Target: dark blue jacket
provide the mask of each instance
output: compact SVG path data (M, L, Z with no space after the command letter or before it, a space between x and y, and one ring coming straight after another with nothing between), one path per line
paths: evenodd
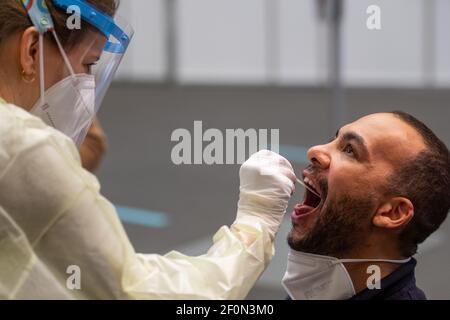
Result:
M408 263L402 265L393 272L381 280L381 289L376 289L372 290L366 289L358 293L349 300L426 300L426 297L423 291L416 286L415 269L417 262L413 257Z

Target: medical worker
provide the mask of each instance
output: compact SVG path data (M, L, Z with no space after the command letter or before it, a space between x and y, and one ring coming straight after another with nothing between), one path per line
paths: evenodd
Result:
M132 29L115 18L116 4L115 0L2 0L0 6L0 137L0 298L7 299L241 299L245 297L272 258L273 242L294 187L295 176L291 166L285 159L269 151L262 151L251 157L240 169L240 195L236 219L230 227L223 227L214 235L212 248L203 256L191 257L173 251L164 256L153 254L136 254L112 204L101 195L98 180L81 167L77 146L81 145L132 37ZM79 29L66 13L76 8L82 16L82 22Z

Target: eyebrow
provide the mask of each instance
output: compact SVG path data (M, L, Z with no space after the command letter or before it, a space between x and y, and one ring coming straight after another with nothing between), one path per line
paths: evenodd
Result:
M363 154L363 155L368 156L369 154L369 152L365 141L363 137L355 132L351 131L344 133L344 134L342 138L346 141L354 141L357 145L360 150ZM340 128L336 133L336 138L339 136Z

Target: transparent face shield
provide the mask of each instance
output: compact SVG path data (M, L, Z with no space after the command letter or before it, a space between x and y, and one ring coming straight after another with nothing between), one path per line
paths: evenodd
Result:
M97 112L109 87L115 76L117 70L126 52L129 43L133 37L134 31L131 25L124 19L117 14L114 19L114 28L117 28L117 33L109 35L101 53L100 59L92 66L91 71L95 78L96 86L96 90L95 95L96 99L95 108L96 112ZM92 43L93 53L95 56L99 41L95 40ZM100 36L104 39L103 37L104 35Z
M134 33L133 28L120 17L113 18L99 11L83 0L53 0L54 5L65 11L71 6L76 6L81 19L85 22L85 30L73 30L82 34L70 48L64 48L58 36L54 30L50 14L45 12L45 8L40 7L38 11L40 15L30 14L40 1L22 0L35 26L39 26L40 36L39 46L40 70L40 99L32 109L31 113L39 117L45 122L70 137L78 147L82 144L95 116L99 109L120 64ZM58 58L55 58L55 45L46 45L44 38L45 33L51 33L50 37L56 44Z

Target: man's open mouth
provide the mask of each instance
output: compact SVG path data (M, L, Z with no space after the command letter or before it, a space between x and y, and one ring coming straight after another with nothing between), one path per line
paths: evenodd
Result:
M321 196L320 198L320 193L315 183L307 177L304 178L304 183L308 186L305 190L305 194L303 202L296 205L294 209L294 213L297 218L301 216L309 215L318 209L322 201ZM308 189L308 188L312 189L312 191Z

